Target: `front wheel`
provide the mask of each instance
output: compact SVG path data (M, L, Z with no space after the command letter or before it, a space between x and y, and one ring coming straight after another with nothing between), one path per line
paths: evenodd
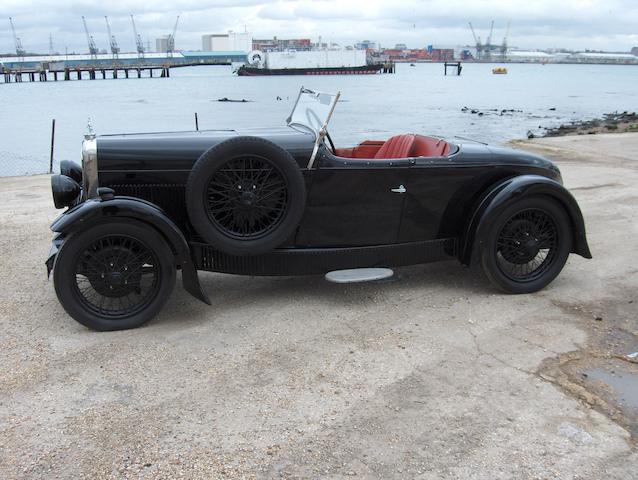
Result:
M140 326L156 315L169 297L175 282L174 255L160 234L150 227L139 223L109 222L73 234L65 240L55 261L53 278L57 297L68 314L78 322L92 329L102 331L130 329Z
M571 250L572 238L569 218L560 204L548 198L542 197L531 197L514 202L498 215L493 223L481 252L481 264L486 275L495 286L508 293L529 293L540 290L553 281L562 269Z

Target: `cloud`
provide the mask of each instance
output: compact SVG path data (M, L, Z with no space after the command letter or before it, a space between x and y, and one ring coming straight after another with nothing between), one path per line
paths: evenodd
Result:
M378 41L385 45L404 43L416 47L427 45L461 45L473 43L472 36L467 24L470 20L483 40L487 37L491 20L495 21L494 40L502 41L507 22L511 21L509 44L526 48L564 47L578 49L591 48L626 51L637 44L638 4L635 0L560 0L437 0L417 1L395 0L218 0L207 2L199 0L164 0L143 2L128 0L116 0L100 3L89 0L3 0L0 4L0 19L12 16L23 45L29 50L48 51L48 38L51 33L58 50L86 50L86 42L80 16L86 16L88 26L100 48L109 46L103 15L108 15L112 30L123 50L134 50L134 39L129 15L134 13L138 28L143 38L153 40L172 31L176 15L181 15L176 40L177 48L196 49L200 47L202 34L247 29L257 37L310 37L316 39L319 35L342 44L351 44L364 38ZM13 51L13 41L7 20L4 28L0 30L0 51Z

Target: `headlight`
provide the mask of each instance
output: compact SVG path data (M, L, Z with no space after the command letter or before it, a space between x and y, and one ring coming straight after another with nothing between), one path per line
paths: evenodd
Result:
M60 161L60 172L61 174L71 178L81 185L82 182L82 170L81 166L76 163L72 161L66 160Z
M54 204L56 209L60 209L74 204L81 192L81 187L74 179L64 175L53 175L51 178L51 184Z

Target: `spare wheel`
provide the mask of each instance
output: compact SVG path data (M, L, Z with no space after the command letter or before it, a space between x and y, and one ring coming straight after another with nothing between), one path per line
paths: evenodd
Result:
M272 142L262 138L242 136L230 139L217 144L201 155L194 165L187 182L186 194L187 210L191 223L204 240L219 250L237 256L263 254L279 246L294 234L304 212L306 196L305 182L299 166L290 153Z

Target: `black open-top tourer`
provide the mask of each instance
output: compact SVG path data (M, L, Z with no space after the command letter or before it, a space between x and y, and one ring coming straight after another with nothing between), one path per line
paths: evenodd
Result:
M61 304L74 319L98 331L138 327L158 313L174 287L176 271L180 269L184 288L198 299L211 304L198 281L197 270L249 275L296 275L325 274L334 281L364 280L383 276L386 268L454 258L467 265L480 264L494 286L511 293L530 293L545 287L560 273L570 252L590 259L583 218L574 197L563 187L560 170L547 159L520 151L471 142L463 143L414 134L396 135L384 141L366 140L351 148L335 148L326 128L340 96L301 89L286 126L275 128L84 136L81 166L69 161L61 162L61 174L51 177L55 207L68 209L50 226L56 234L46 263Z

